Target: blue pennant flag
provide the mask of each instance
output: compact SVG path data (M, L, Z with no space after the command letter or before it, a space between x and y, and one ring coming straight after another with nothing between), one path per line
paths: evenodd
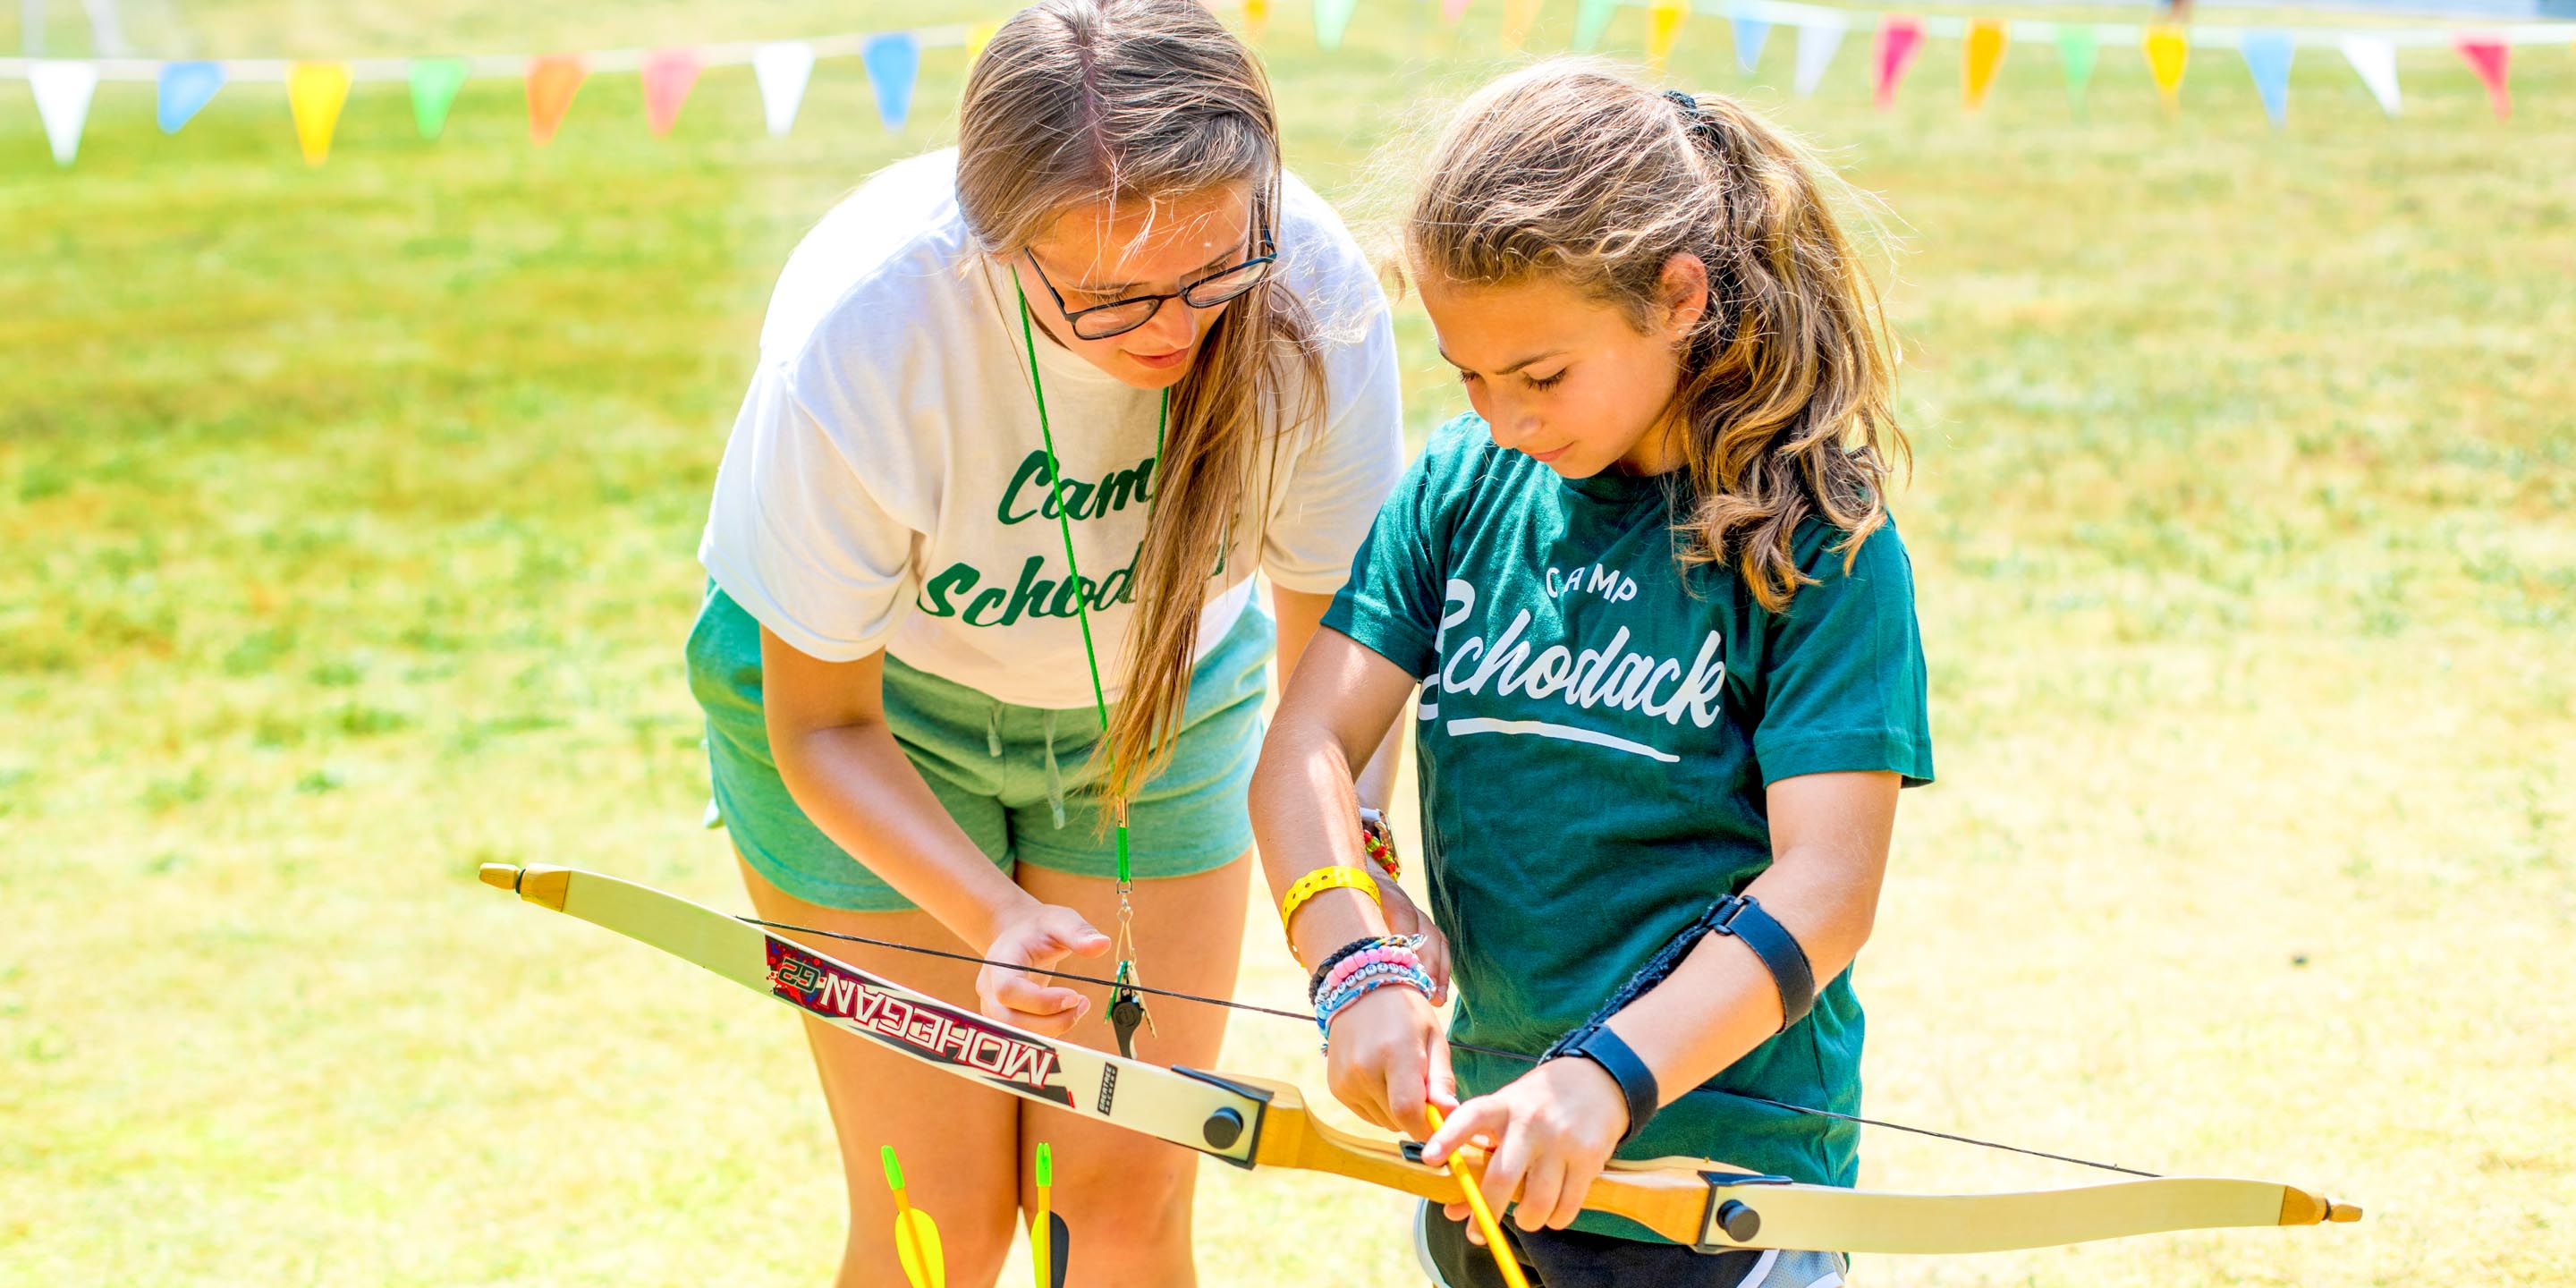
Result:
M1748 75L1754 72L1771 27L1770 21L1748 17L1740 13L1732 16L1731 21L1737 62L1741 70Z
M861 56L883 120L890 132L904 129L915 84L920 57L918 41L909 33L892 33L871 38L864 47Z
M2275 128L2285 124L2289 76L2295 49L2293 37L2287 32L2272 30L2245 31L2241 39L2240 50L2255 83L2268 116Z
M202 61L164 63L158 81L157 122L165 134L175 134L212 99L225 82L225 72L219 63Z

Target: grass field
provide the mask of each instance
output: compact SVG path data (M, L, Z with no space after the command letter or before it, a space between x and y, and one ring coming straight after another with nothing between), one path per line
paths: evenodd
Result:
M700 584L691 551L770 283L797 235L871 167L946 138L961 63L932 50L908 136L880 130L854 62L823 63L793 137L766 139L748 69L709 71L670 140L647 135L633 78L594 78L551 148L532 151L515 82L469 85L442 142L419 141L398 87L360 86L326 169L301 165L278 88L234 85L178 137L156 131L149 86L104 86L77 169L55 171L21 88L0 85L0 811L0 1284L815 1284L837 1257L841 1182L799 1032L782 1011L635 947L525 909L474 884L477 862L571 862L742 907L720 840L697 829L704 772L678 650ZM2016 50L1985 113L1959 113L1957 43L1931 42L1892 113L1871 111L1859 34L1817 98L1790 99L1788 32L1740 79L1722 21L1684 29L1675 79L1771 104L1895 214L1891 301L1908 345L1904 404L1920 467L1898 509L1923 594L1942 782L1907 798L1884 915L1862 967L1873 1113L2156 1169L2280 1177L2366 1204L2361 1227L2180 1236L1999 1257L1864 1260L1861 1283L1897 1285L2547 1285L2576 1265L2576 1013L2567 954L2576 902L2576 55L2521 48L2509 126L2447 49L2406 56L2407 115L2386 121L2339 62L2302 54L2286 130L2269 130L2233 53L2202 49L2171 117L2133 51L2106 50L2085 118L2070 115L2047 51ZM339 4L198 0L185 39L211 56L598 47L807 34L998 13L994 6ZM1368 0L1341 55L1322 55L1284 4L1266 42L1300 170L1333 195L1361 190L1382 132L1499 65L1492 4L1453 37L1425 5ZM1320 1179L1208 1172L1201 1188L1204 1283L1414 1283L1396 1200ZM1981 1190L2087 1179L2039 1162L1874 1133L1866 1179L1878 1188ZM1321 1088L1310 1033L1244 1019L1226 1064ZM1417 432L1460 405L1408 307L1409 417ZM1293 973L1256 919L1247 997L1292 998ZM1572 7L1557 0L1531 43L1561 49ZM1637 49L1644 20L1625 11L1611 42Z

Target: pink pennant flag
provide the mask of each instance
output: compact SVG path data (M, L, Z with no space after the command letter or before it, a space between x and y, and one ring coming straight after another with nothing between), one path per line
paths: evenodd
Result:
M1441 0L1441 14L1443 21L1454 25L1462 19L1469 6L1470 0Z
M1883 110L1891 107L1898 84L1919 49L1923 34L1919 20L1911 16L1891 14L1882 19L1877 39L1875 97L1877 106Z
M532 141L541 148L553 137L586 74L584 63L579 55L549 55L536 58L530 64L525 78Z
M657 136L667 136L673 129L682 107L701 71L701 59L695 51L686 49L663 49L648 54L640 72L650 131Z
M2509 46L2492 35L2462 33L2455 39L2455 46L2472 67L2487 90L2495 115L2500 121L2508 118L2510 106L2508 83Z

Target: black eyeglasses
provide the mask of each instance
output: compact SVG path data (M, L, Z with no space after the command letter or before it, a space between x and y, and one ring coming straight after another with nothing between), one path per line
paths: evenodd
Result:
M1216 308L1263 284L1271 275L1276 256L1272 235L1266 229L1257 237L1260 254L1242 263L1182 285L1177 292L1132 297L1073 311L1036 261L1033 251L1023 252L1079 339L1106 340L1139 328L1156 316L1165 301L1177 298L1194 309Z

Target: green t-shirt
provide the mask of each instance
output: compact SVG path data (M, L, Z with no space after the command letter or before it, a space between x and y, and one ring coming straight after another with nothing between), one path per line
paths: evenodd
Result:
M1838 529L1812 520L1795 535L1797 562L1810 578L1785 615L1764 611L1731 566L1681 566L1667 479L1611 475L1567 481L1523 453L1496 448L1482 419L1466 415L1441 428L1382 511L1324 622L1422 679L1416 742L1431 910L1456 950L1456 1040L1534 1055L1582 1022L1644 963L1723 894L1742 890L1772 862L1765 787L1780 778L1835 771L1896 771L1909 786L1932 779L1924 666L1914 611L1910 564L1892 523L1871 535L1846 575ZM1847 970L1821 989L1812 1014L1660 1112L1622 1157L1700 1156L1812 1183L1852 1185L1858 1169L1855 1126L1759 1104L1728 1092L1855 1114L1864 1019ZM1488 1092L1527 1071L1527 1063L1455 1051L1461 1095ZM1619 1218L1587 1213L1577 1227L1645 1239L1646 1231Z

